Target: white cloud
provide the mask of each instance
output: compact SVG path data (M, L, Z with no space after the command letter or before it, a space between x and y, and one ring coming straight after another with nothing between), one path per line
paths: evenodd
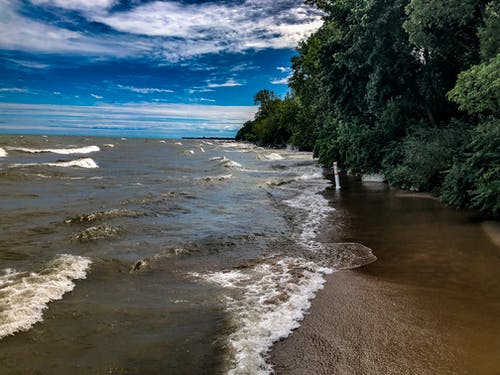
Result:
M233 78L229 78L231 79L227 79L225 82L219 83L215 83L211 81L208 81L207 83L207 87L210 88L230 87L243 86L244 84L245 83L235 81Z
M84 11L93 10L104 10L109 8L115 4L117 0L31 0L32 3L36 5L45 5L56 6L62 8L73 10L86 10Z
M118 31L138 35L169 38L163 45L163 55L169 59L188 57L209 53L217 53L223 51L240 52L247 49L282 48L293 48L300 41L316 30L322 23L320 13L300 1L278 0L273 1L248 0L238 4L226 3L222 4L210 3L186 4L170 1L147 3L127 11L95 16L93 20L107 25ZM178 45L171 38L183 39L182 50L172 49L172 45Z
M9 87L7 88L0 88L0 92L17 93L29 93L30 91L30 90L22 88L13 87Z
M187 90L189 94L200 93L214 92L216 90L212 89L203 87L194 87L192 88Z
M288 81L290 77L284 77L286 78L278 79L271 80L271 84L275 84L276 85L280 84L287 85L288 83Z
M90 96L94 97L96 99L103 99L103 96L100 96L96 94L91 93L93 94L90 94Z
M298 42L316 30L322 23L321 14L313 8L303 4L302 0L247 0L241 3L231 2L218 3L208 2L187 4L171 1L157 1L141 4L133 8L121 11L111 11L116 0L32 0L33 4L49 9L56 7L80 11L87 20L107 25L119 33L94 33L74 31L21 15L22 2L18 0L0 0L0 49L34 52L55 53L69 53L97 57L147 57L171 62L175 62L207 54L226 52L242 52L248 49L285 48L294 48Z
M239 72L246 71L255 70L259 69L259 67L250 63L243 63L234 66L228 71L233 72Z
M99 56L118 57L139 56L149 52L153 49L151 43L140 38L132 43L122 35L115 36L99 35L93 36L44 23L38 20L34 20L18 14L20 3L15 0L0 0L0 49L7 50L19 50L31 52L58 53L65 53L89 56Z
M276 67L276 69L283 73L290 72L292 69L289 67L284 67L278 66L280 67Z
M45 69L50 67L50 65L42 63L31 61L13 59L9 59L9 61L19 66L21 66L25 68L34 69Z
M118 84L117 86L121 89L127 90L130 91L137 93L145 94L160 93L173 93L174 91L169 89L151 88L141 88L130 86L126 86Z

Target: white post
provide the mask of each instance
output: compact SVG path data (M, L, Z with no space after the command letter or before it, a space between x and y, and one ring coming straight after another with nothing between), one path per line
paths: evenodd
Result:
M337 190L341 189L340 182L338 167L338 163L335 161L333 164L334 173L335 181L335 186L336 190Z

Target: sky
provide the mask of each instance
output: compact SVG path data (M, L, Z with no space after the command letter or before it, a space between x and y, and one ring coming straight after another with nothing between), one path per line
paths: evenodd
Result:
M290 59L295 53L296 44L321 27L321 12L297 0L187 1L98 0L0 0L0 133L15 133L176 137L189 136L233 136L245 121L253 118L256 109L252 99L259 89L270 89L281 96L288 92L287 79L291 72Z

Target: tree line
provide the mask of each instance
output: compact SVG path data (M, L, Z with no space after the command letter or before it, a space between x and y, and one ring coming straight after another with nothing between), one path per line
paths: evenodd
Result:
M304 150L312 150L322 165L329 166L335 159L353 173L383 173L390 184L406 189L434 192L450 205L476 208L489 217L499 219L500 212L500 1L481 0L310 0L306 1L323 11L324 22L321 28L297 46L297 55L292 58L292 74L289 80L289 92L283 99L267 89L259 91L254 98L259 107L254 120L246 122L236 135L236 140L246 140L266 146L294 145Z

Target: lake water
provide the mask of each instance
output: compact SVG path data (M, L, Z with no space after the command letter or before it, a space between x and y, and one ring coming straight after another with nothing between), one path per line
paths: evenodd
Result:
M339 269L356 267L376 260L370 250L360 245L347 243L334 244L317 239L324 222L331 222L335 209L322 193L329 184L310 153L263 149L251 145L225 141L23 136L0 136L0 366L2 374L37 373L64 374L202 374L206 373L267 374L271 371L267 356L274 342L289 335L298 326L314 295L323 285L325 275Z

